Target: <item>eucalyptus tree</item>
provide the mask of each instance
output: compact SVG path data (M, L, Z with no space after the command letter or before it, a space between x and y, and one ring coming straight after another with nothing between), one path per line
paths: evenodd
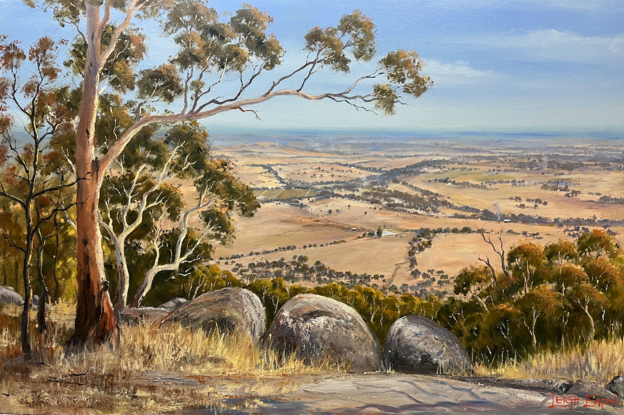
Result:
M387 53L369 74L354 79L351 85L340 91L314 94L304 91L318 72L325 69L348 74L353 63L370 61L376 56L375 27L372 20L359 11L343 16L335 27L314 27L305 36L303 47L308 55L305 61L289 73L266 82L263 75L279 66L284 58L284 51L276 36L268 31L273 18L266 12L249 5L224 16L202 1L138 0L28 0L27 4L52 10L54 17L61 25L73 27L76 34L68 64L82 81L81 87L76 142L76 169L78 177L89 175L89 180L79 182L77 191L78 273L78 301L74 344L101 343L116 333L116 323L105 276L99 216L100 192L106 173L142 129L155 124L174 123L207 118L229 111L258 113L253 107L277 97L292 96L314 101L329 100L350 105L356 108L393 114L403 95L419 97L432 85L431 80L421 72L423 63L415 52L402 50ZM177 50L166 62L138 71L137 64L143 61L147 50L145 38L133 22L159 21L164 35L172 38ZM103 114L100 107L102 94L113 94L120 100L129 98L124 110L132 122L126 126L114 129L115 134L105 139L96 135L98 120ZM239 80L239 87L231 93L222 88L222 80L232 77ZM250 95L251 87L263 82L262 91Z
M137 308L151 288L157 274L163 272L176 273L183 266L185 275L190 271L189 265L202 263L209 259L212 251L209 241L214 240L223 243L231 239L235 230L229 214L237 208L242 216L251 216L259 206L251 188L238 180L232 162L212 157L207 131L196 122L188 122L173 126L161 135L156 129L144 129L128 146L125 152L116 160L116 166L106 178L102 187L100 204L101 222L115 250L117 274L117 287L115 310L119 310L127 305L131 277L138 281L140 276L131 274L131 268L140 272L142 268L147 268L130 304ZM128 267L126 251L134 248L134 259L147 260L150 264L146 267Z

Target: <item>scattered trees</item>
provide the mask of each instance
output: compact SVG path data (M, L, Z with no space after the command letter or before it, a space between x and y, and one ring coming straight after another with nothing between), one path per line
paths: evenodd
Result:
M624 270L620 264L622 252L615 239L604 230L595 229L580 236L576 242L560 241L543 246L528 242L523 242L511 248L505 259L502 270L495 268L488 259L480 259L486 265L463 269L455 281L455 294L464 295L466 300L452 300L453 307L443 306L438 319L459 336L466 346L490 359L501 358L506 351L528 353L540 346L553 346L565 343L565 338L579 337L589 340L607 336L611 327L623 318L622 305ZM501 239L499 248L484 235L485 239L498 254L504 253ZM572 326L567 323L576 321Z

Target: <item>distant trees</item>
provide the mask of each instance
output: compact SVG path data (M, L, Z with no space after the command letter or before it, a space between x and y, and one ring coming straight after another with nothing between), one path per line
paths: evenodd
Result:
M481 259L485 266L464 268L455 280L454 293L465 296L465 300L453 300L442 307L438 319L454 332L468 348L479 352L489 359L500 358L505 351L529 353L538 347L565 343L565 338L580 337L589 340L607 336L612 325L623 322L624 269L621 265L622 252L616 240L604 230L595 229L580 236L576 242L560 241L543 246L528 242L523 242L513 247L506 255L502 270L493 266L488 259ZM499 255L502 251L502 247L491 246Z

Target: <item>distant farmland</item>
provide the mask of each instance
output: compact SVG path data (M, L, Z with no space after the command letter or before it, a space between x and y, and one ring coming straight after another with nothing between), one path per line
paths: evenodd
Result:
M283 200L299 198L311 197L317 195L318 191L314 189L279 189L259 190L255 190L254 192L259 201L262 202L277 200Z

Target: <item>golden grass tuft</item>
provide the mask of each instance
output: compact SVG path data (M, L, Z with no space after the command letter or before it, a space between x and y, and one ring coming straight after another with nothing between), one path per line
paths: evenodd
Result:
M165 371L170 370L190 374L199 374L217 370L228 373L265 375L312 374L340 371L344 369L325 360L318 361L308 365L293 355L283 356L272 350L266 350L256 344L246 335L231 336L226 334L215 332L208 334L201 330L189 330L177 325L166 329L141 324L127 327L122 331L121 346L119 352L121 362L127 370L154 370Z
M595 341L586 344L580 343L566 347L565 351L544 351L520 361L513 359L504 362L495 367L491 368L483 364L475 366L475 375L480 376L493 376L514 379L527 379L531 378L552 379L584 380L591 381L604 385L611 381L615 376L624 375L624 337L613 335L606 339Z

